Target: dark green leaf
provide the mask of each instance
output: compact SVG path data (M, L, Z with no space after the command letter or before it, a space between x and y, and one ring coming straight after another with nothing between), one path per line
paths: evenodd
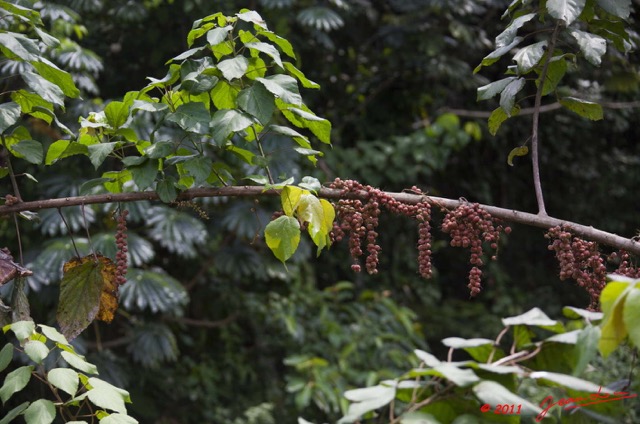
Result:
M19 104L15 102L9 102L7 103L0 104L0 133L2 133L7 129L16 123L20 117L21 112L21 108Z
M178 124L183 129L188 132L192 132L198 134L207 134L209 131L209 123L211 119L209 112L203 103L199 102L192 102L180 105L174 113L170 113L166 116L166 120Z
M627 19L630 16L632 0L597 0L598 5L606 11L611 14L619 17L623 19Z
M69 73L60 69L54 64L42 56L39 61L30 62L42 77L59 87L65 95L72 98L76 98L79 96L80 92Z
M40 95L45 100L63 108L64 106L64 94L60 87L50 82L41 76L37 74L27 71L20 73L22 78L29 87L32 90Z
M240 108L257 118L259 122L265 125L270 121L275 109L274 96L261 84L254 84L243 90L239 93L237 101Z
M519 78L512 81L508 84L505 87L502 91L500 97L500 105L501 107L509 117L512 115L515 103L515 98L517 94L521 91L527 81L523 78Z
M13 358L14 347L11 343L7 343L0 351L0 372L4 371L6 368L11 362Z
M15 421L12 420L22 414L24 410L28 407L29 403L30 402L24 402L11 410L1 419L0 420L0 424L8 424Z
M159 161L156 159L152 159L142 158L145 159L142 163L134 166L128 166L128 168L131 172L133 180L137 186L139 190L144 190L152 186L158 172Z
M603 119L603 111L602 106L596 103L571 97L566 97L561 99L560 100L560 104L581 116L591 120L599 120Z
M33 164L41 164L43 160L44 156L43 148L41 143L37 141L33 140L22 140L17 143L11 146L11 150L20 154L22 158Z
M574 376L582 375L586 368L597 355L598 351L598 345L601 335L600 327L589 326L580 331L575 347L575 351L577 360L573 372Z
M170 203L174 201L178 194L175 184L176 182L174 178L169 176L157 182L156 191L161 200L166 203Z
M222 146L226 140L232 133L246 129L254 123L252 119L242 112L234 109L226 109L224 110L220 110L215 113L211 122L211 126L213 129L213 136L215 141L218 145Z
M201 184L208 179L210 175L213 168L212 161L206 157L198 156L184 162L183 166L185 171L195 179L195 184L197 185Z
M145 153L149 158L158 159L164 158L169 155L173 153L175 147L172 141L158 141L153 144L145 149Z
M564 76L567 70L567 62L564 56L559 56L552 58L547 69L547 72L543 87L542 94L544 96L549 94L555 91L557 86ZM536 85L539 87L540 81L539 77L536 81Z
M128 282L121 287L122 305L129 310L148 310L153 313L164 312L174 312L184 306L188 302L189 296L185 289L179 281L168 275L159 271L141 270L136 269L131 271L128 275Z
M90 160L96 170L112 152L118 143L112 142L108 143L99 143L91 145L87 147Z

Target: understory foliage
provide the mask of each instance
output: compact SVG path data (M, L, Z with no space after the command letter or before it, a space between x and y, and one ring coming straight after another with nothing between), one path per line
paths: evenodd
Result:
M0 71L5 77L0 107L0 179L4 180L1 233L11 247L0 250L0 319L7 342L0 351L2 416L0 423L100 422L105 424L145 422L230 422L237 424L285 422L301 415L314 421L416 423L521 422L536 418L572 423L633 421L637 383L631 377L640 340L640 276L633 257L623 250L604 257L596 243L572 235L570 227L551 228L546 235L560 265L560 279L574 279L590 296L589 309L564 307L565 323L550 319L539 307L498 320L501 282L498 250L512 230L476 203L461 198L456 207L446 208L419 182L403 192L419 200L408 203L385 191L344 176L323 186L316 170L336 163L321 150L335 141L334 124L310 109L302 89L320 89L300 68L334 70L328 92L345 83L345 91L317 109L340 123L335 152L352 173L402 187L399 175L419 179L438 175L462 149L476 149L484 127L446 112L432 121L424 106L436 102L426 94L411 113L401 108L402 117L420 118L414 134L350 146L344 139L352 133L383 137L394 133L393 122L361 129L365 120L393 121L369 106L387 90L416 94L407 71L415 62L388 63L392 51L424 30L420 21L393 26L370 2L260 1L268 14L294 10L292 22L282 13L273 32L258 11L220 12L201 17L185 30L187 49L165 62L165 77L148 79L145 85L106 103L96 97L103 60L80 44L89 34L77 10L108 26L135 25L174 1L114 2L68 0L61 3L0 1ZM603 118L603 108L592 98L580 98L579 56L598 66L612 46L622 56L636 47L630 0L547 1L539 3L515 0L503 15L511 20L495 40L495 50L480 61L476 73L514 53L505 78L465 80L469 88L482 81L477 100L500 99L487 124L493 136L533 98L533 133L506 157L507 164L537 150L541 99L552 95L562 107L592 121ZM452 322L479 304L467 302L488 289L495 302L490 318L498 333L495 339L449 337L441 341L448 350L447 360L436 359L440 346L424 340L438 314L428 309L454 299L436 298L446 244L469 250L466 298ZM389 1L388 9L409 16L421 8L452 19L442 30L447 43L482 43L458 19L483 12L486 2ZM433 66L422 59L445 48L428 40L409 55L431 77L435 67L453 80L471 70L451 58ZM378 37L345 49L328 35L350 22L381 27ZM103 202L66 207L11 211L32 199L102 196ZM280 33L309 34L307 47L327 49L324 62L309 64ZM251 182L266 195L278 194L279 206L261 197L252 202L217 195L215 190L240 189ZM395 216L408 217L414 228L412 238L383 231ZM353 272L335 277L345 237ZM310 260L328 248L336 263L316 270ZM129 47L127 39L112 40L107 57ZM377 72L386 66L399 72L382 82ZM357 49L376 49L371 67ZM380 84L358 89L356 80L366 77ZM343 99L349 113L337 113L336 99ZM337 193L329 200L321 195L326 187ZM381 284L382 278L398 278L396 285ZM194 0L180 6L197 9L201 2ZM193 200L200 189L212 196ZM610 401L588 405L593 396ZM607 259L617 274L608 276Z

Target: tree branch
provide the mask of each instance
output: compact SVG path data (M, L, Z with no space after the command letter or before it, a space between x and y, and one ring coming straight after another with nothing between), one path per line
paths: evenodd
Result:
M555 218L487 205L480 205L494 217L511 222L546 229L557 226L563 226L579 236L617 249L621 249L636 255L640 255L640 242L580 224ZM152 191L139 192L119 193L71 197L23 202L11 205L0 206L0 216L30 210L38 210L81 205L148 200L152 201L159 200L157 193ZM205 197L243 197L278 196L280 191L272 189L266 190L261 186L228 186L216 188L200 188L190 189L180 193L176 200L188 200ZM392 193L387 193L396 200L408 204L416 204L426 199L433 205L448 209L454 209L465 201L445 198L405 193ZM323 188L318 193L321 198L332 199L349 198L367 200L368 192L357 192L344 194L339 190Z

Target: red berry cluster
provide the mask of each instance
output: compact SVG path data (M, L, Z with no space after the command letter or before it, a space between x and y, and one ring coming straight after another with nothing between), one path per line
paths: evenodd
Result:
M609 256L609 260L614 261L619 260L618 268L613 272L616 274L626 276L632 278L640 278L640 268L635 266L631 265L631 259L629 253L623 250L618 251L620 252L614 252Z
M493 217L486 211L481 208L479 204L463 202L455 209L447 212L442 223L442 230L450 235L451 239L450 245L454 247L470 248L470 264L474 266L470 269L468 287L472 296L479 294L481 290L481 280L482 272L480 268L483 264L483 242L489 243L492 250L497 251L500 234L503 230L507 234L511 233L511 228L500 225L499 220ZM496 260L495 253L490 259Z
M589 294L591 298L590 309L598 309L598 306L600 294L605 285L607 272L604 260L595 242L587 241L575 236L567 229L560 226L549 229L545 237L553 241L547 249L555 251L560 267L560 280L570 279L575 279L579 286L584 288Z
M127 254L128 250L127 245L127 233L126 218L128 214L128 210L122 210L117 216L117 231L115 237L117 250L116 257L116 263L117 267L116 272L116 283L119 285L126 283L127 263Z
M426 201L413 205L403 203L395 199L390 195L376 188L358 183L357 181L337 179L328 186L334 189L341 190L341 198L334 206L336 213L336 221L331 235L332 241L341 241L345 235L349 235L349 249L354 262L351 268L356 272L361 272L361 267L359 259L364 253L362 247L366 238L366 246L367 256L365 262L366 271L370 274L376 274L381 248L376 241L378 236L377 229L382 206L393 213L400 214L411 217L419 221L419 238L418 245L420 274L427 279L432 274L431 265L430 212L430 205ZM366 193L365 200L350 198L348 193L362 192ZM412 192L421 193L419 189L414 187Z

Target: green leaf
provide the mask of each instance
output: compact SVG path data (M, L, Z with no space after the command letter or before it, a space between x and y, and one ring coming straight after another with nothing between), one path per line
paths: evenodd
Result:
M494 63L498 61L501 57L509 52L523 41L524 37L515 37L513 41L508 45L497 49L492 52L488 55L484 57L481 63L475 68L473 72L474 74L480 71L483 66L489 66Z
M517 33L518 29L528 22L532 20L536 15L536 13L530 13L518 17L513 20L502 33L497 36L495 40L496 48L499 49L509 45L515 40Z
M304 176L299 184L299 188L300 187L316 193L322 188L322 185L318 179L314 177L306 176Z
M168 176L163 179L157 182L156 191L161 201L166 203L170 203L174 201L177 197L178 193L175 184L176 183L175 178Z
M54 368L47 373L47 380L55 387L65 392L71 396L75 396L78 390L79 384L79 378L78 374L75 370L68 368Z
M261 28L266 30L267 26L265 22L261 16L257 12L248 10L244 12L236 14L237 18L246 22L249 22L254 24Z
M20 391L25 388L31 378L33 367L31 366L22 366L8 373L4 380L2 387L0 387L0 398L4 404L12 397L12 395Z
M603 119L603 111L602 106L596 103L571 97L567 97L560 99L560 104L570 110L576 113L581 116L586 118L590 120L599 120Z
M206 37L208 45L209 44L212 46L216 46L227 39L229 33L232 31L233 27L230 25L223 27L217 27L212 29L208 31Z
M558 321L550 319L541 309L535 307L530 310L520 315L501 319L504 326L513 326L518 325L535 326L551 330L557 332L563 328L562 324Z
M99 424L138 424L137 420L125 414L113 413L106 417L101 419Z
M624 303L623 314L622 313L623 322L626 326L629 338L635 347L640 347L640 288L633 287L629 292Z
M246 72L248 68L249 62L247 58L243 56L237 56L230 59L226 59L218 63L218 68L222 73L223 76L226 80L231 81L236 78L242 78Z
M400 420L400 424L440 424L442 423L433 416L433 415L422 412L410 412L408 413L403 413ZM451 424L462 424L455 422ZM466 424L471 424L470 422Z
M490 83L477 89L477 101L487 100L502 92L508 84L509 85L512 81L519 79L516 77L508 77L503 79Z
M67 72L62 70L44 57L40 57L38 61L32 61L31 63L42 77L59 87L65 95L72 98L76 98L80 95L80 91L76 86L71 75Z
M308 88L315 89L319 89L320 85L308 79L304 74L304 73L297 68L289 62L284 62L284 68L292 75L299 80L303 87Z
M231 134L246 129L254 123L252 119L242 112L234 109L224 109L216 112L213 117L210 124L213 129L213 133L214 141L220 146L224 145L224 143Z
M28 340L24 346L24 350L27 355L31 360L37 364L41 364L44 359L46 358L49 353L49 348L43 342L36 340Z
M4 371L6 368L11 362L13 358L14 347L11 343L7 343L0 351L0 372Z
M27 320L29 321L21 321L12 323L9 327L16 337L20 342L31 337L35 330L35 325L33 321Z
M1 419L0 420L0 424L8 424L12 422L14 418L18 417L20 415L24 413L22 412L28 408L29 402L24 402L11 410Z
M64 274L60 284L60 298L57 313L57 320L60 326L60 330L65 337L70 340L74 338L92 322L98 313L101 293L105 284L105 279L111 277L107 274L112 270L115 274L115 264L105 258L94 259L93 255L82 258L74 258L63 265Z
M267 43L261 42L248 42L250 43L245 43L245 47L255 51L264 53L272 58L273 60L279 67L284 69L283 63L281 59L279 51L272 45Z
M180 105L175 112L167 114L166 120L175 123L187 132L192 132L198 134L207 134L209 131L209 122L211 119L209 112L203 103L199 102L191 102Z
M44 99L49 102L61 107L64 108L64 94L61 88L45 79L41 76L32 72L25 71L20 73L20 75L30 89L39 94Z
M396 392L396 388L390 385L378 385L371 387L349 390L344 393L344 397L348 399L351 403L345 416L338 421L339 424L344 423L352 423L360 420L360 417L365 414L387 405L395 398Z
M87 374L99 374L96 366L88 362L80 355L74 352L65 350L61 352L61 357L72 367Z
M11 99L20 105L22 113L29 114L44 120L50 125L52 121L52 117L44 113L36 111L36 107L38 107L53 111L53 105L45 100L37 94L21 89L16 91L11 94Z
M491 381L482 381L473 387L473 391L476 397L483 403L489 404L492 410L494 410L496 406L501 404L516 405L522 406L519 411L523 417L533 417L543 412L540 407L513 393L497 382Z
M89 152L87 146L79 143L67 140L58 140L50 145L45 158L45 165L51 165L61 159L74 155L82 154L88 156Z
M151 187L157 175L158 171L159 161L156 159L145 159L142 164L135 166L129 166L128 169L130 170L133 180L137 186L141 190L145 190L150 187Z
M8 102L6 103L0 104L0 133L4 133L4 131L16 123L20 117L21 112L21 108L19 104L15 102Z
M96 170L113 151L118 144L115 142L110 142L108 143L99 143L88 146L88 152L90 160Z
M596 66L600 66L602 57L606 52L607 44L605 39L601 36L582 31L575 29L571 29L570 33L576 40L587 61Z
M223 80L218 82L211 92L211 97L216 108L221 109L233 109L238 106L237 101L239 88L234 85L232 85L227 82Z
M285 103L299 106L303 104L302 98L300 95L296 79L288 75L278 74L262 78L256 78L256 81L260 82L263 86L277 98L281 99Z
M258 35L262 36L278 46L281 50L283 52L288 56L294 59L296 58L294 53L293 48L290 42L284 38L281 37L270 31L262 30L258 31Z
M481 380L479 378L472 370L466 369L462 369L452 363L442 362L431 368L421 369L415 369L410 372L410 376L414 377L423 376L434 376L444 378L461 387L466 387Z
M121 413L126 414L125 401L130 401L129 394L124 390L118 388L104 381L94 377L90 377L88 381L89 385L93 387L88 391L88 398L96 405L102 408L107 409Z
M609 13L613 15L617 16L623 19L627 19L630 15L631 11L631 0L597 0L598 5L603 9Z
M50 401L46 399L38 399L29 405L29 406L24 412L25 420L27 424L47 424L52 423L56 416L56 412L54 404Z
M518 92L522 90L526 82L525 78L519 78L512 81L508 84L505 87L502 91L500 97L500 105L501 107L509 117L513 114L513 111L515 103L515 98Z
M518 146L520 147L513 148L510 152L507 159L507 162L509 166L513 166L513 161L514 157L519 156L525 156L527 155L529 150L527 146Z
M566 26L571 25L581 14L586 4L586 0L547 0L546 5L549 14L556 19L563 20Z
M36 40L31 39L22 34L11 32L5 32L0 33L0 49L4 55L11 59L18 58L24 61L38 61L41 56Z
M129 105L119 101L112 101L105 107L104 112L108 123L113 129L117 129L126 123L129 116Z
M591 326L587 326L579 333L577 342L575 346L576 360L575 366L572 374L575 376L581 375L585 371L587 367L596 356L598 351L598 345L601 335L601 331L599 327Z
M35 140L22 140L17 143L11 146L11 150L20 154L20 156L30 163L37 164L41 164L43 160L44 156L43 148L41 143Z
M245 74L246 77L252 80L254 80L257 78L265 76L267 69L265 62L259 57L250 57L249 60L249 65L246 73Z
M529 378L537 380L545 380L562 386L571 389L582 392L597 393L601 392L606 393L614 393L607 389L603 389L601 385L569 375L544 371L537 371L529 374Z
M186 160L183 165L185 171L194 178L196 185L200 185L208 179L212 171L213 167L212 160L206 157L199 156Z
M331 124L328 120L318 117L309 110L306 106L302 105L301 108L302 109L281 104L280 100L276 100L276 104L286 118L291 123L300 128L308 128L322 143L330 144Z
M300 226L297 219L284 215L270 222L265 229L265 239L268 246L279 260L284 262L294 254L300 241Z
M159 159L164 158L173 153L175 147L172 141L159 141L144 149L145 154L150 158L155 159Z
M525 47L521 49L514 55L513 59L517 64L518 71L520 75L526 74L538 65L544 54L548 43L546 40Z
M554 91L561 80L564 76L567 70L567 62L562 55L552 58L547 69L546 77L544 83L542 93L543 96L547 95ZM540 81L539 77L536 81L536 85L539 87Z
M266 125L271 119L271 118L275 109L274 96L261 84L254 84L243 90L239 93L237 101L240 108L246 112L256 117L261 124Z
M569 306L565 306L562 311L564 316L570 319L577 319L581 318L590 321L598 321L602 320L603 316L603 312L596 312L584 309Z
M612 281L607 284L601 293L600 300L601 306L604 316L601 326L602 334L598 346L601 354L606 357L617 348L627 335L627 328L624 322L623 314L626 297L634 286L625 281Z

